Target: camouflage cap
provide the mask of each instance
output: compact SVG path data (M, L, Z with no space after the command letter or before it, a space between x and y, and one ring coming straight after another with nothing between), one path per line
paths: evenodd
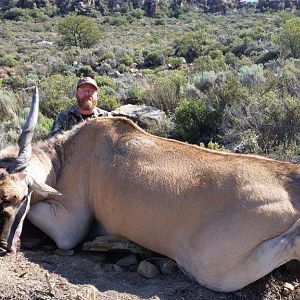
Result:
M84 77L80 79L77 84L77 90L79 87L80 86L84 84L89 84L93 85L97 90L98 88L97 82L92 78L90 77Z

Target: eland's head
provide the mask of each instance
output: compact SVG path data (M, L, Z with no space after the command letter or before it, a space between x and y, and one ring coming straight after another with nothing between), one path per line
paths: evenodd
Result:
M39 98L38 89L35 88L29 115L18 140L19 151L17 157L13 155L5 155L0 158L0 255L4 255L6 252L15 248L15 244L21 232L23 220L29 209L31 195L31 191L34 191L45 196L49 194L60 194L55 190L45 184L40 183L37 178L32 177L28 168L32 154L32 140L38 116L39 106Z

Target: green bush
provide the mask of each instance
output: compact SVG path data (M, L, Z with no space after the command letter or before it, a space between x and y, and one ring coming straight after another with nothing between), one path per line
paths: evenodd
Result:
M40 109L43 115L49 118L53 118L60 112L66 109L75 104L74 94L76 83L79 79L73 76L52 75L44 79L40 83L40 99L41 97Z
M18 65L18 61L10 54L5 54L4 56L0 58L0 66L13 67L17 66Z
M4 12L2 16L3 19L18 21L23 21L31 19L30 15L30 11L29 9L25 9L14 7Z
M103 109L109 111L111 111L117 109L121 105L118 99L112 95L108 95L103 89L100 89L99 92L99 97L98 106Z
M178 106L175 111L174 119L175 125L174 133L174 137L180 140L195 144L202 142L206 143L214 139L218 129L219 125L219 117L218 112L212 109L208 108L204 102L200 100L198 101L194 101L182 100Z
M81 66L76 69L76 76L81 77L85 77L89 76L90 77L94 77L92 76L94 73L92 67L88 65L83 65L85 66Z
M126 65L127 66L128 66L132 65L133 61L133 58L128 54L124 54L120 61L122 63Z
M129 89L126 103L135 104L141 104L143 101L143 86L142 88L143 83L134 83Z
M185 63L185 59L182 57L168 57L167 61L168 63L169 64L170 64L172 69L176 69L180 67L181 66Z
M206 32L202 31L198 32L195 32L189 33L184 36L180 39L175 41L174 47L175 55L184 57L185 58L187 62L191 62L196 58L201 55L205 54L206 46L211 44L212 42L211 38Z
M115 59L115 53L113 51L109 50L107 51L106 51L100 56L99 61L103 61L109 59Z
M263 66L254 64L255 65L248 66L244 66L240 68L239 73L240 81L243 85L248 87L251 88L256 86L264 82L265 80L263 69Z
M115 80L107 76L97 76L93 79L95 79L99 87L107 86L114 90L116 90L116 84Z
M300 58L300 19L299 17L295 17L293 18L287 19L282 25L281 31L278 37L277 36L277 40L284 53L288 53L292 55L292 56L296 58Z
M89 48L98 42L100 38L100 31L98 25L95 20L88 17L74 14L70 14L61 21L58 26L58 31L60 35L60 44L65 47L71 47L73 46L83 48Z
M137 8L139 9L134 9L130 11L129 10L128 16L129 16L135 19L142 19L142 18L144 15L144 10L142 9Z
M12 92L8 92L3 90L0 90L0 122L3 122L10 119L15 115L17 108L17 101L15 96Z
M151 105L162 110L167 114L173 114L181 98L181 90L183 85L185 84L186 78L180 74L173 74L172 77L169 73L164 76L155 77L152 81L145 82L143 85L142 97L145 104Z
M158 51L153 51L149 53L144 57L144 66L148 68L154 68L163 65L165 62L165 58L164 54Z
M217 77L216 73L213 71L206 71L208 72L203 72L195 75L193 78L193 82L195 87L202 91L204 91L214 87Z

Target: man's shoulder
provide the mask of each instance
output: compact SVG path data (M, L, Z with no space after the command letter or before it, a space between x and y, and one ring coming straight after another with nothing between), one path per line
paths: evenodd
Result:
M65 110L59 113L58 116L67 116L71 114L76 114L76 116L79 112L77 106L73 106L69 108L68 108Z
M111 113L98 107L96 107L94 111L94 113L97 117L100 116L111 116Z
M59 113L58 114L56 118L56 119L61 120L68 119L73 117L80 116L78 109L76 106L73 106Z

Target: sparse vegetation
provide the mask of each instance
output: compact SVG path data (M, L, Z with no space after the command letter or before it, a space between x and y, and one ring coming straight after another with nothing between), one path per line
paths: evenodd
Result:
M178 11L177 19L171 17L167 6L163 6L156 19L145 17L143 10L125 5L109 16L102 16L92 13L93 18L74 14L53 18L55 11L51 8L34 10L9 7L1 14L0 39L0 90L3 96L0 103L7 103L7 99L18 99L10 105L1 106L2 126L14 127L11 117L20 118L19 111L27 106L31 87L38 83L41 89L41 111L44 117L42 126L46 131L53 117L60 111L74 103L74 84L80 76L94 76L100 87L101 107L110 110L127 103L152 105L165 111L168 117L175 122L175 129L168 136L195 143L212 142L229 149L275 156L277 151L285 158L290 157L300 143L299 108L300 84L298 40L299 18L291 13L258 13L253 11L230 13L226 16L218 15L208 15L185 9ZM7 137L7 142L14 140ZM289 154L283 155L284 150Z

